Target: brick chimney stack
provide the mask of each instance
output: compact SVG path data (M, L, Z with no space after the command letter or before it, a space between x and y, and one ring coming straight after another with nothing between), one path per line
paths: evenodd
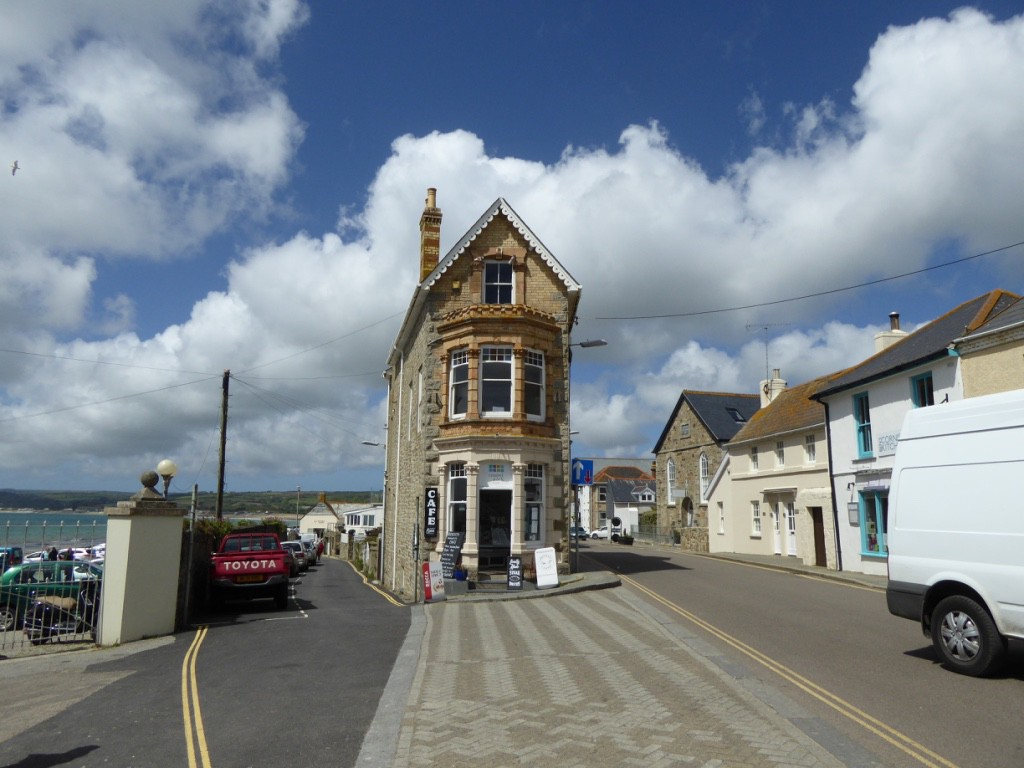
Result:
M420 225L421 236L420 247L420 283L433 271L437 265L440 257L440 232L442 213L436 206L436 188L428 188L424 211L421 216Z

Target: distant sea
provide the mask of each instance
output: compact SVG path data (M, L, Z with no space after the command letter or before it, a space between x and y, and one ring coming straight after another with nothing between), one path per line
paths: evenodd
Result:
M44 548L67 546L88 547L105 541L107 517L103 514L22 510L12 511L0 511L0 546L20 546L27 553Z

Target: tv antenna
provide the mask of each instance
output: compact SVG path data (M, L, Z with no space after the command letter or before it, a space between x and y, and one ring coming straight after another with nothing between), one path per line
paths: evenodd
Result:
M788 322L781 322L779 323L755 323L746 325L746 331L758 330L763 332L764 338L765 360L765 381L768 382L771 380L768 354L768 332L770 328L786 327L792 324Z

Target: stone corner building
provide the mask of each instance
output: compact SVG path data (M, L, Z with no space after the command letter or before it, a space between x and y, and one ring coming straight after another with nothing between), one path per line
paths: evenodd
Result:
M385 375L388 386L385 504L381 560L381 583L397 594L414 597L419 593L422 563L439 557L448 532L463 533L462 561L475 579L485 572L504 573L508 556L520 556L529 574L536 549L552 546L558 548L560 569L567 569L567 517L570 508L569 443L569 383L570 337L580 297L580 287L502 197L496 200L445 256L440 254L441 211L436 205L436 190L429 188L420 226L419 283L388 359Z

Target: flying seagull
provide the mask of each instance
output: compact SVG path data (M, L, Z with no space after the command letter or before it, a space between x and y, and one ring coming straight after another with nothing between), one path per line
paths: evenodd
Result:
M12 165L11 169L11 173L13 177L14 176L19 168L19 165L17 160L15 160Z

